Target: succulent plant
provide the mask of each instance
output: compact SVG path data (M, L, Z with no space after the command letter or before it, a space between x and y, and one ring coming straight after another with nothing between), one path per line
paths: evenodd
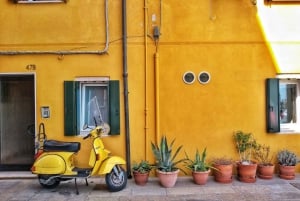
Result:
M153 144L155 143L151 142L152 151L156 160L156 166L158 170L165 172L171 172L176 170L179 169L184 172L185 171L177 167L180 163L182 163L187 159L181 159L177 160L175 159L182 147L182 145L178 147L176 148L178 149L173 149L173 146L175 139L169 144L168 145L167 137L163 135L159 144Z
M280 150L277 154L277 158L278 162L280 165L289 166L294 166L298 163L300 162L297 158L296 154L293 152L289 150L285 149L284 150Z
M216 169L208 163L206 161L206 156L207 156L206 152L206 148L205 147L201 155L197 148L193 161L189 157L186 152L185 154L186 156L186 167L191 170L197 172L204 172L209 170L210 169Z
M140 173L146 173L151 171L154 166L150 164L149 163L149 162L145 160L142 160L138 163L135 162L133 165L132 170Z

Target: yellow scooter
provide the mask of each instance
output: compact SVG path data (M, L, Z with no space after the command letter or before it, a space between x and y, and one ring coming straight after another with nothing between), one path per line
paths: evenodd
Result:
M100 137L103 132L102 126L96 126L90 133L82 139L93 138L93 147L90 153L89 164L90 168L76 168L74 162L74 155L80 150L81 142L64 142L52 140L45 140L42 149L36 153L35 161L31 169L32 173L38 175L39 184L46 188L54 188L58 186L60 182L72 179L75 179L76 191L78 195L78 189L76 181L77 178L85 178L87 186L87 178L96 175L105 175L105 180L109 191L114 192L119 191L125 188L127 183L126 171L120 166L126 164L125 160L117 156L109 156L110 151L104 148L104 145Z

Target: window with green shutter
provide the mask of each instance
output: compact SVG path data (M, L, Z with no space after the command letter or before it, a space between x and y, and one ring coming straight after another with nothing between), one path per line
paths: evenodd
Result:
M273 78L267 79L266 84L266 98L267 102L266 106L267 126L267 132L272 133L300 133L300 79L295 75L293 75L297 77L287 77L281 78L281 76L278 78Z
M110 130L109 135L115 135L120 134L120 112L119 81L115 80L107 81L94 81L89 80L85 81L64 81L64 108L65 112L64 116L65 122L65 136L71 136L85 134L89 131L83 129L83 125L87 124L89 128L93 128L96 125L101 125L102 123L106 123L110 125Z

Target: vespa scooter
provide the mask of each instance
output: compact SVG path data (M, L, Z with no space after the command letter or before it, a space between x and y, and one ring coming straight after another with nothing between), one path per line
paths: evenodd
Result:
M33 174L37 174L39 182L44 188L55 188L63 181L75 179L76 194L79 194L76 179L79 178L84 178L87 184L87 178L96 175L105 175L105 180L109 191L114 192L119 191L125 188L127 183L127 178L125 170L120 166L126 164L125 160L117 156L110 156L110 151L105 148L101 138L103 131L103 127L95 125L97 126L88 133L83 139L92 138L93 140L93 145L90 153L89 164L90 168L81 168L75 167L74 160L74 155L80 150L81 142L64 142L53 140L45 140L41 151L37 152L35 161L31 169Z

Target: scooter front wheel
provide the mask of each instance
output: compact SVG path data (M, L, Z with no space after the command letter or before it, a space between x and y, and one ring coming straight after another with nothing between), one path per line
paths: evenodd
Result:
M60 179L53 175L38 175L38 179L41 186L45 188L52 189L56 187L60 184Z
M109 191L114 192L116 192L122 190L126 187L127 182L127 178L126 173L124 169L118 165L115 165L113 169L112 169L110 173L106 174L105 178L107 186Z

